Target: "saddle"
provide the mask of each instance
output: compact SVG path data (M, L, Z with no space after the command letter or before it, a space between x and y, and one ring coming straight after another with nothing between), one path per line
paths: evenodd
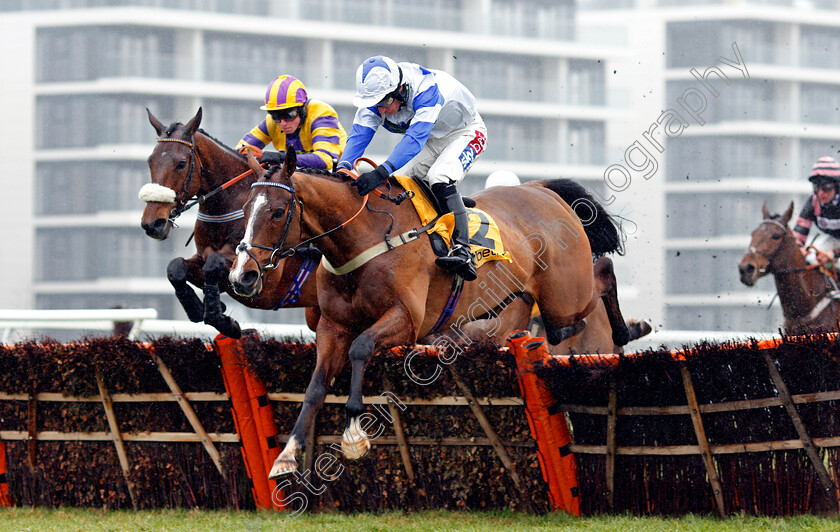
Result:
M447 256L455 217L450 213L441 213L441 208L427 183L414 177L402 176L392 176L397 185L413 193L411 200L423 224L427 225L437 217L436 223L427 231L433 251L437 256ZM468 214L471 250L476 268L490 260L502 260L513 262L509 252L504 250L498 226L489 214L477 208L473 198L463 198Z

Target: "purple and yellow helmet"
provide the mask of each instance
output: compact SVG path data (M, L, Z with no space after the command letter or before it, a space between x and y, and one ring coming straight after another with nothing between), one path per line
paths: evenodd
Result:
M294 77L286 75L281 75L274 79L269 86L265 94L265 104L259 108L265 111L274 111L304 105L308 98L306 90L302 82Z

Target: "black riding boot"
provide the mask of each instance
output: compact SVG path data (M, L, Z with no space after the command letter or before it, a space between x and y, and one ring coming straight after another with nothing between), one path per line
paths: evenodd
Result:
M438 266L447 271L460 275L466 281L476 280L477 274L470 250L468 226L468 216L463 201L454 184L445 185L437 184L431 187L442 208L454 214L454 228L450 245L450 250L447 256L437 258L435 262Z

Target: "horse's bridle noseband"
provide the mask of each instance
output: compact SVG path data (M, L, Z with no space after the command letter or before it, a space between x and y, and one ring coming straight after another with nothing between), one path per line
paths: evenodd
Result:
M779 243L775 250L768 255L768 254L758 250L753 246L749 246L749 253L756 259L756 263L758 263L756 256L757 255L764 257L767 261L767 268L758 268L758 274L763 275L771 271L772 261L778 254L782 247L783 239L787 234L790 228L775 220L771 219L767 219L762 221L760 225L767 224L772 224L777 226L783 230ZM787 271L776 272L779 273L786 273Z
M290 186L280 183L268 181L258 181L251 184L252 188L263 186L271 186L280 188L286 190L291 193L291 198L287 215L283 230L277 242L274 246L267 246L242 242L237 246L236 253L244 252L256 263L261 275L266 271L275 270L281 260L295 254L298 248L309 242L309 240L291 248L284 250L282 248L287 238L298 201L293 182L290 176ZM253 247L272 252L266 264L261 264L254 254L250 251ZM303 210L303 206L301 202L300 209L300 217L302 218Z
M181 189L176 195L175 201L176 205L170 212L168 219L170 223L174 223L175 219L187 210L205 199L200 197L188 203L190 197L189 191L194 174L197 159L195 155L195 147L194 143L182 139L164 138L159 138L156 142L173 142L183 144L190 148L190 153L187 177L182 184Z

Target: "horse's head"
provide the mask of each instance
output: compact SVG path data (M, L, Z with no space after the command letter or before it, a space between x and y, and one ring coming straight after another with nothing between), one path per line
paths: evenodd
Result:
M145 185L139 190L139 198L147 204L142 216L141 225L148 236L160 240L166 239L169 235L173 220L191 197L197 194L201 184L199 164L195 152L193 137L199 126L202 116L202 111L199 107L197 114L185 125L175 122L167 128L147 109L150 122L158 134L157 144L148 159L152 182Z
M242 241L237 248L237 254L228 277L236 293L242 296L251 297L259 295L262 290L265 271L282 267L282 260L287 256L284 252L292 253L291 248L300 241L300 219L302 206L296 195L292 178L296 168L296 155L294 150L288 150L283 166L272 166L265 170L249 152L248 156L249 166L258 180L251 185L251 192L243 208L246 221L246 230Z
M784 246L788 238L793 238L788 227L788 223L792 216L794 206L792 201L789 207L782 215L771 215L765 202L763 209L764 218L757 228L752 232L752 238L748 251L739 263L740 281L747 286L753 286L759 278L772 271L772 263Z

